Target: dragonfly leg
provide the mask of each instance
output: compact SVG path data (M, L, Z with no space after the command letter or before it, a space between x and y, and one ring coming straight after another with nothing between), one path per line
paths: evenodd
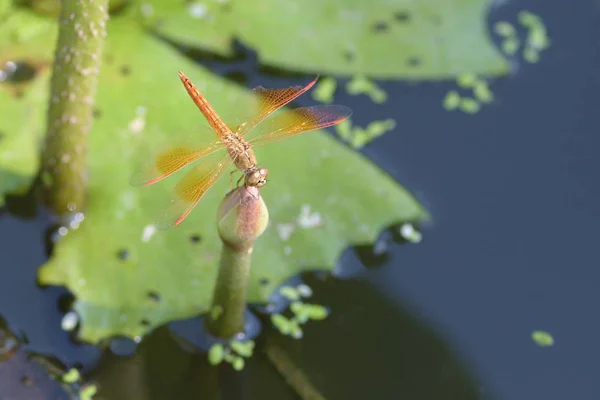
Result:
M233 186L233 180L232 182L233 174L238 170L236 169L235 169L230 172L230 187L231 189L235 188ZM236 185L239 186L239 185L240 184Z
M242 174L238 180L236 184L236 187L239 187L240 186L240 182L244 179L245 176L242 172Z

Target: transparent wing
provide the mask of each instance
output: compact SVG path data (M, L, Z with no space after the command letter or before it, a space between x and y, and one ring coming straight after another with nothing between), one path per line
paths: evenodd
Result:
M207 126L202 126L203 131L191 136L166 143L158 146L145 157L145 161L137 168L130 179L130 183L135 186L150 185L155 183L165 178L199 159L220 149L224 149L224 144L218 140L215 139L213 130Z
M352 112L350 108L338 105L319 105L321 106L303 107L281 113L262 123L253 133L253 138L249 138L249 143L253 146L258 146L270 143L306 132L335 125L345 120L351 116Z
M224 152L206 158L202 158L189 172L187 172L174 188L174 192L163 214L159 219L156 224L159 229L165 230L181 223L191 212L203 196L222 175L227 168L232 164L232 160L228 153Z
M295 86L278 89L270 89L260 86L253 89L254 99L250 112L251 117L236 127L235 131L239 134L243 136L248 133L262 121L270 115L285 105L289 103L308 90L318 81L318 76L305 86Z

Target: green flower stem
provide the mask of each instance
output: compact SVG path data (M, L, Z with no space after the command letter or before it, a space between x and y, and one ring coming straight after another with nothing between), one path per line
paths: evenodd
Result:
M212 311L208 319L208 327L211 333L216 336L227 339L232 337L243 330L244 316L246 305L247 290L251 261L251 254L253 247L243 248L238 248L232 247L226 243L223 243L217 282L213 298Z
M257 189L253 187L241 187L229 193L221 203L218 213L218 226L219 234L223 244L217 281L213 296L212 307L207 319L207 328L214 336L229 340L238 333L243 331L249 275L254 242L264 231L268 223L268 211L264 202Z
M87 173L87 136L92 126L92 113L101 61L102 48L106 34L106 22L108 18L108 0L63 0L59 20L59 36L55 52L47 124L47 132L44 152L42 158L42 177L45 204L55 213L61 215L82 210L85 204Z

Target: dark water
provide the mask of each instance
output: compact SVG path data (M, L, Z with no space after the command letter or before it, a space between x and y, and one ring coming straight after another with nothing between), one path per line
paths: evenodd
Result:
M452 83L383 83L390 101L377 107L364 97L337 96L336 102L355 109L354 122L364 126L373 119L396 118L397 128L366 147L364 153L416 194L433 215L432 225L424 228L424 241L418 245L389 244L384 264L366 268L351 248L340 260L346 279L309 275L305 277L315 292L316 302L329 305L334 312L328 320L308 325L300 342L267 332L259 339L259 350L241 374L226 368L209 368L203 355L186 352L166 326L152 333L130 357L116 357L107 350L72 343L60 327L59 297L67 292L60 288L37 289L34 270L45 260L44 233L48 222L41 213L34 218L0 214L0 250L3 276L0 280L0 313L19 336L25 334L29 342L23 348L56 355L67 365L79 364L102 385L101 395L106 399L293 399L297 397L268 359L273 350L285 355L327 399L599 399L600 319L598 315L600 275L596 227L600 221L600 123L600 44L600 1L565 2L532 1L507 3L492 9L490 20L512 18L524 7L543 17L553 43L536 66L520 62L514 74L491 85L497 100L474 116L444 111L439 104ZM261 74L252 56L234 64L210 61L207 65L228 76L243 77L249 87L260 85L276 87L305 82L303 78L277 78ZM556 340L553 347L541 348L530 339L533 330L548 330ZM370 266L375 259L361 252L362 260ZM300 104L314 102L307 96Z

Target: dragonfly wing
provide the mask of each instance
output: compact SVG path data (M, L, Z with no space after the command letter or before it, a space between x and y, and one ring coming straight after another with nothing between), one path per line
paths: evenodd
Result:
M206 130L211 130L210 135L203 135L185 138L178 141L165 144L159 146L145 158L146 161L136 169L129 182L135 186L150 185L159 181L167 177L197 160L216 151L224 148L224 143L214 139L214 132L209 128L205 126Z
M337 124L349 118L352 113L351 109L347 107L338 105L319 105L321 106L303 107L284 112L271 118L259 126L253 133L254 138L248 140L252 146L259 146L310 131L329 127Z
M249 132L267 117L285 105L289 103L308 90L317 82L318 76L305 86L295 86L278 89L270 89L260 86L253 89L254 99L254 103L251 117L237 127L236 132L243 136Z
M203 158L188 172L183 177L175 186L173 195L159 220L155 223L159 229L165 230L181 223L198 203L202 197L223 174L224 172L233 162L230 155L220 156L214 155L210 157Z

